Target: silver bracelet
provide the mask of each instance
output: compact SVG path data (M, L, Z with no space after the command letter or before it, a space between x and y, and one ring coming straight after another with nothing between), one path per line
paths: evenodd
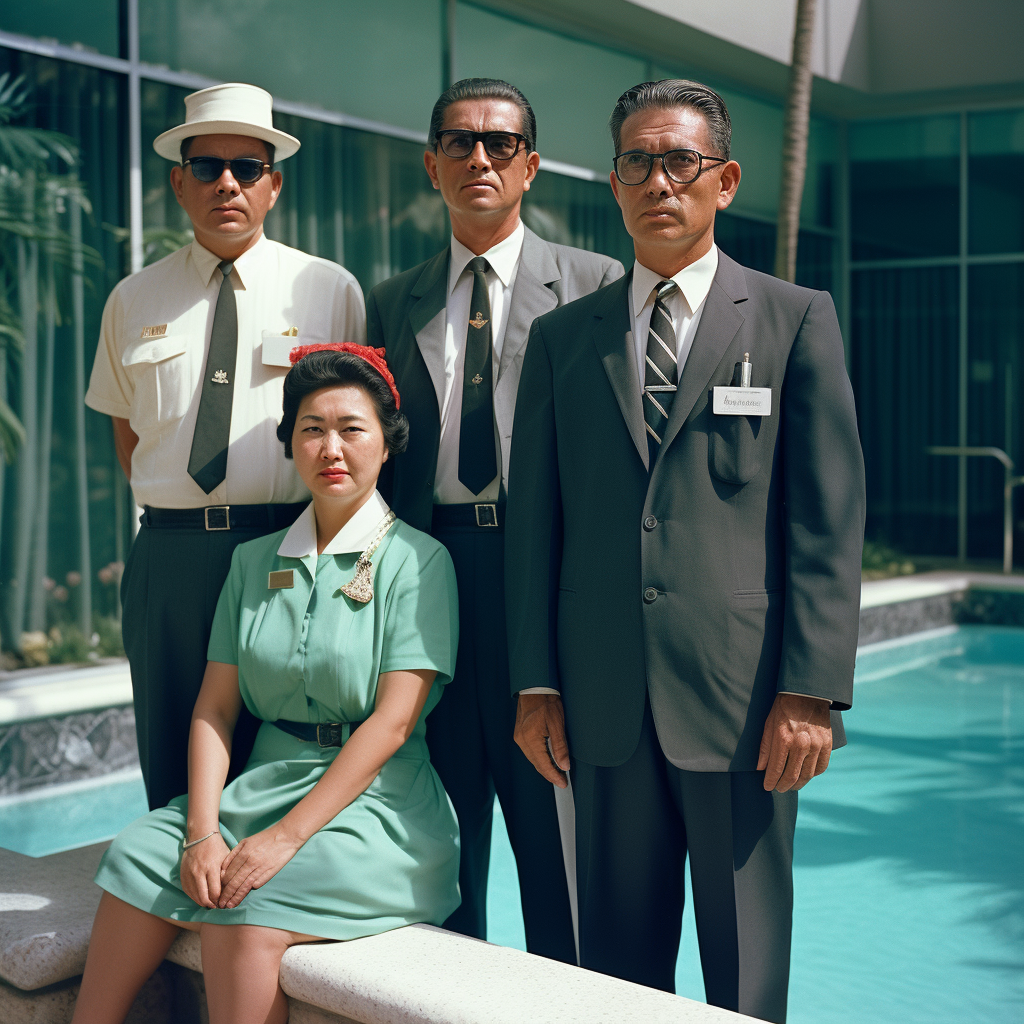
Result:
M207 839L215 835L219 834L219 829L197 839L183 843L182 849L183 851L195 846L203 842Z

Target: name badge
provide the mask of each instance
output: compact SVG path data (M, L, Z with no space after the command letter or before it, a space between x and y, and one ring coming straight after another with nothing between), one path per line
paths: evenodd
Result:
M713 413L723 415L771 416L771 388L766 388L717 386L713 390Z
M264 365L287 367L291 367L290 354L293 348L304 343L297 335L283 334L279 332L265 331L262 334L262 361Z
M268 589L288 589L294 587L294 569L270 571L268 575Z

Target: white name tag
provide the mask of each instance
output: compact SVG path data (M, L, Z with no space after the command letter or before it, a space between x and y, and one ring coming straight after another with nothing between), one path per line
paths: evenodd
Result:
M285 336L279 333L264 331L262 337L262 363L266 365L290 367L291 363L289 357L292 349L307 342L295 336Z
M726 387L718 386L713 389L713 413L723 415L771 416L771 388L735 387Z

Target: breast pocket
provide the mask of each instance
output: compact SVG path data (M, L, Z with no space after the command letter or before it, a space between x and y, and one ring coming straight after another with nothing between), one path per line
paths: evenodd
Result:
M185 335L176 335L153 340L148 340L137 343L126 350L122 358L122 363L132 380L134 387L131 418L134 423L141 426L170 422L183 417L191 402L195 383Z
M757 475L761 467L761 458L757 439L762 426L762 417L722 415L712 414L712 421L709 433L709 468L712 476L728 484L739 486L745 485Z

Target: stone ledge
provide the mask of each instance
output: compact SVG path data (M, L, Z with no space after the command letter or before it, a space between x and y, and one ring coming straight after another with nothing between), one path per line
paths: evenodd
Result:
M719 1024L753 1020L724 1010L422 924L348 942L294 947L282 961L281 982L292 1006L292 1024L539 1024L564 1024L585 1019L589 1024ZM0 1008L18 1013L3 1020L60 1022L69 1019L76 981L84 967L91 924L101 892L91 880L106 843L36 859L0 849L0 998ZM178 978L166 963L160 972L176 994L175 1024L198 1022L202 980L198 934L183 931L170 950L167 960L188 970Z

